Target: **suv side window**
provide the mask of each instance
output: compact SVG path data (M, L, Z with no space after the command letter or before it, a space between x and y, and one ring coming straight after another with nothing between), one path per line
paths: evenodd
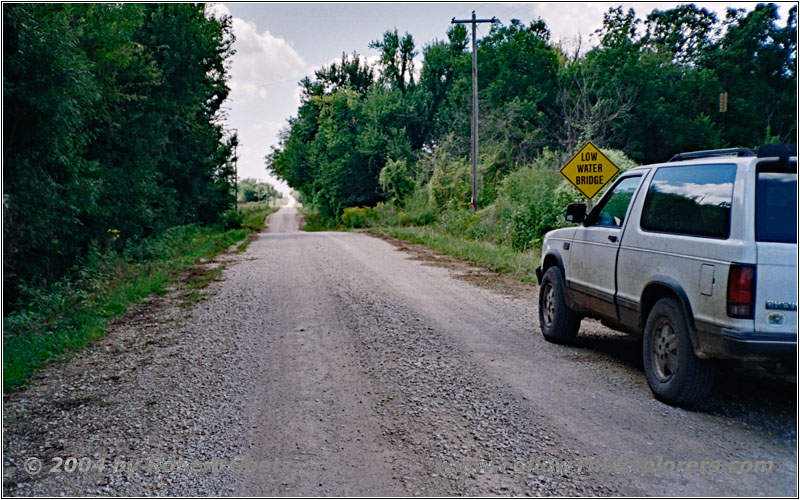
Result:
M763 242L797 243L797 167L796 163L791 164L789 168L781 168L780 164L762 163L757 168L755 219L755 227L756 241Z
M654 174L644 202L640 228L647 231L719 238L727 238L730 233L730 217L733 189L737 166L730 164L660 167Z
M593 212L592 217L592 225L611 227L622 227L628 208L641 180L641 176L632 176L621 179L612 189L608 195L604 197L602 201Z

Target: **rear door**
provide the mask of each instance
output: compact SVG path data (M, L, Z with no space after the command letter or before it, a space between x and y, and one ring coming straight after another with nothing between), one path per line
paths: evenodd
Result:
M797 329L797 170L795 160L793 166L774 162L762 162L756 169L756 190L755 229L757 253L755 320L755 330L761 333L771 333L776 335L776 340L780 340L783 335L796 336Z

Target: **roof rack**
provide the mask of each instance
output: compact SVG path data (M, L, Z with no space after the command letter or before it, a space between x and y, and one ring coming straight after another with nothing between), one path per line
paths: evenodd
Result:
M704 158L720 156L729 156L734 155L738 157L753 157L757 155L753 150L745 148L729 148L725 149L720 149L690 152L676 154L667 162L683 161L683 160Z

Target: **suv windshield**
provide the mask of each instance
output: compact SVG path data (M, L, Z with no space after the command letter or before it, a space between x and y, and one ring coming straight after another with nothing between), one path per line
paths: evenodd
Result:
M797 172L795 163L792 170L780 169L778 165L774 163L760 164L757 171L756 196L755 225L756 241L764 242L797 243Z

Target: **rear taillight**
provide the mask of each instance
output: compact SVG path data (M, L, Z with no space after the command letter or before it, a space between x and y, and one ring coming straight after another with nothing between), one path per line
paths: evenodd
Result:
M728 279L727 296L727 313L730 318L753 319L754 315L754 307L756 275L754 266L733 264L730 268Z

